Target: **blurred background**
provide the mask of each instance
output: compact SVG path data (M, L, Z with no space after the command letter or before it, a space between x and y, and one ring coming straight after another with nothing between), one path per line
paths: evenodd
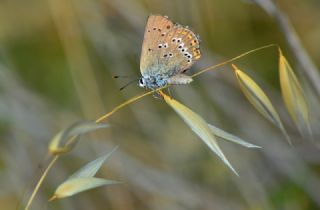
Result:
M114 209L121 210L140 209L169 210L192 209L291 209L320 209L319 97L320 35L320 0L254 0L250 1L220 0L57 0L0 0L0 203L1 209L15 209L26 201L46 164L47 145L51 138L58 132L78 120L94 120L126 100L145 91L134 84L120 92L119 88L126 83L126 79L112 80L113 75L140 76L139 61L145 23L149 14L168 15L171 20L191 27L201 38L202 57L190 71L194 72L260 46L273 43L279 44L295 70L305 90L310 108L314 139L302 138L285 110L280 91L278 73L278 53L276 48L269 48L238 60L236 64L258 82L272 99L294 143L293 147L289 146L279 130L258 114L241 93L230 66L226 66L200 76L191 85L171 87L172 96L205 118L206 121L264 148L252 150L219 140L223 151L240 175L236 177L202 142L163 101L149 96L142 99L113 115L107 122L112 127L84 136L73 152L63 156L56 164L45 181L33 204L32 209ZM120 146L98 174L99 177L123 181L122 185L100 188L69 198L49 203L47 201L59 184L84 164L110 151L116 145Z

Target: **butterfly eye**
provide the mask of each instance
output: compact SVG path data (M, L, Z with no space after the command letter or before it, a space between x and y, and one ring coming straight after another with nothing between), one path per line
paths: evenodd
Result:
M139 86L141 87L145 87L146 86L144 78L140 78L139 81Z

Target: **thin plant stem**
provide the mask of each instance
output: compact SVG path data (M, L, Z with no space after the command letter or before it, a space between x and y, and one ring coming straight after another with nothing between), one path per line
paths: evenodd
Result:
M191 77L195 77L206 72L214 69L221 66L225 65L241 58L250 54L258 51L264 49L271 47L280 47L276 44L270 44L268 45L267 45L257 48L254 49L241 54L240 55L225 61L220 63L206 68L197 72L192 75L191 76Z
M246 52L241 54L240 55L228 60L201 70L198 72L192 75L191 77L195 77L206 72L214 69L221 66L225 65L241 58L245 56L263 49L271 47L278 47L278 45L276 44L269 44ZM155 92L158 92L163 93L161 90L169 87L171 85L167 85L167 86L156 89L135 97L130 99L114 108L113 110L102 116L95 121L97 123L101 122L106 119L120 109L142 98Z
M36 186L31 195L25 208L25 210L29 210L30 207L32 203L37 192L38 192L40 187L48 173L60 156L58 155L54 156L53 158L46 169L41 176Z
M141 95L136 96L121 104L116 107L111 111L97 119L97 120L94 122L99 123L106 119L120 109L123 108L128 105L138 100L139 99L151 94L161 89L166 88L167 87L165 87L155 90L150 91Z

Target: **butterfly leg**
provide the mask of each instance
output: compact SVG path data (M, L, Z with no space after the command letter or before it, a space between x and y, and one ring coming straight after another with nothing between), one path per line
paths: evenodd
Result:
M171 99L172 97L172 93L171 95L170 87L168 87L167 90L168 94L170 97Z
M157 92L154 92L153 95L154 98L158 99L162 99L161 95Z

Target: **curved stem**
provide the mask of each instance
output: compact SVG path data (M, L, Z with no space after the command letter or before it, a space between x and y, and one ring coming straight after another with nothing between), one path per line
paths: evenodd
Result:
M208 71L232 62L241 58L247 55L260 50L271 47L278 47L278 45L276 44L269 44L246 52L241 54L240 55L228 60L201 70L198 72L192 75L191 76L191 77L195 77ZM95 121L97 123L101 122L106 119L120 109L138 100L139 99L151 94L155 92L161 91L161 90L166 88L170 86L171 85L167 85L167 86L156 89L135 97L130 99L114 108L113 110L102 116Z
M162 87L155 90L150 91L141 95L136 96L121 104L116 107L111 111L97 119L95 122L97 123L101 122L106 119L120 109L123 108L128 105L142 98L155 92L159 91L168 87L169 86L164 86L166 87Z
M206 72L214 69L221 66L225 65L241 58L252 53L266 48L273 47L280 47L276 44L271 44L267 45L257 48L254 49L241 54L240 55L225 61L215 65L211 66L199 71L190 76L192 77L195 77Z
M29 199L27 204L25 208L25 210L29 210L30 207L32 202L33 202L35 196L44 180L50 170L56 161L58 160L59 156L60 155L56 155L51 161L46 169L43 173L34 190Z

